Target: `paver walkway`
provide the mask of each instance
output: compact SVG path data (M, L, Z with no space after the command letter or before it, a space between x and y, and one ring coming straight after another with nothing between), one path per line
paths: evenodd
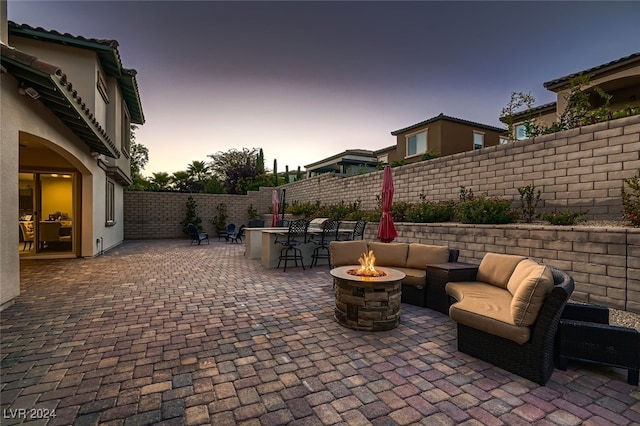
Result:
M351 425L464 424L617 425L640 424L640 390L626 383L626 371L596 366L570 364L568 372L555 371L547 386L540 386L457 351L455 323L439 312L403 304L400 327L388 332L361 332L343 328L334 321L332 286L327 266L310 269L264 270L258 261L245 259L242 245L219 243L191 247L187 241L130 241L98 258L21 262L22 292L16 303L1 313L1 381L2 425L9 425L30 420L30 424L47 424L42 418L55 411L48 424L105 424L320 425L347 424Z

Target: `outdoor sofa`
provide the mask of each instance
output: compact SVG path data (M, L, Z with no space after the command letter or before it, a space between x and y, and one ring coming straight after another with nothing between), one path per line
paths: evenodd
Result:
M330 241L331 266L335 267L353 265L359 265L359 258L371 249L375 257L375 266L387 267L401 271L406 275L402 282L402 291L401 302L426 307L426 288L427 284L426 269L428 264L440 264L448 262L456 262L459 255L459 250L449 248L445 246L430 245L417 243L385 243L374 241L357 240L353 241Z
M458 350L483 360L542 385L546 383L552 374L555 364L554 344L560 318L564 308L574 288L574 281L567 273L521 256L487 253L478 267L475 280L446 283L446 292L457 301L449 309L449 316L457 322L458 340Z

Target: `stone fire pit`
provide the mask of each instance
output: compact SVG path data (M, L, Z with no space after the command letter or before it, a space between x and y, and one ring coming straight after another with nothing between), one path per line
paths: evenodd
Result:
M394 329L399 323L400 317L401 289L401 280L406 276L402 272L388 268L375 267L376 269L384 271L387 275L378 277L357 276L349 274L349 270L357 269L359 266L343 266L332 269L330 273L335 279L335 318L338 323L346 327L358 330L379 331Z

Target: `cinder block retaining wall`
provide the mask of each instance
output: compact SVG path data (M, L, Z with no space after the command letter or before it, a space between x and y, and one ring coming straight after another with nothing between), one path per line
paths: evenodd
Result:
M572 300L576 301L603 305L640 314L640 228L613 228L565 227L530 225L468 225L455 223L437 224L423 224L401 223L395 225L399 235L397 242L418 242L427 244L446 245L460 250L460 261L478 264L486 252L522 255L564 270L574 278L576 285ZM372 224L365 229L365 238L376 240L377 224Z
M517 188L532 184L543 192L539 208L540 212L566 208L588 210L590 219L620 219L622 208L620 194L622 180L640 172L640 116L634 116L517 142L462 153L394 168L393 173L395 190L394 201L417 202L422 192L430 200L458 200L461 185L477 194L486 193L490 196L502 197L514 200L514 205L519 205L520 197ZM363 175L345 178L327 174L285 185L288 200L309 201L319 200L323 203L352 202L360 198L363 208L370 209L376 207L376 195L380 194L382 171Z

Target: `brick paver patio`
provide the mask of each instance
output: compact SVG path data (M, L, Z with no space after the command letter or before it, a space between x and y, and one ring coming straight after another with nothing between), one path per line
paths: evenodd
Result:
M456 325L446 316L433 310L402 304L400 326L389 332L361 332L343 328L334 321L332 285L327 265L310 269L264 270L259 262L244 258L242 245L219 243L190 247L187 241L130 241L98 258L21 262L22 293L15 304L1 313L1 399L4 425L26 422L47 425L46 415L56 410L48 425L88 424L140 425L144 424L283 425L352 425L462 424L619 425L640 424L640 389L627 384L625 370L572 363L566 372L556 370L546 387L538 385L456 351Z

